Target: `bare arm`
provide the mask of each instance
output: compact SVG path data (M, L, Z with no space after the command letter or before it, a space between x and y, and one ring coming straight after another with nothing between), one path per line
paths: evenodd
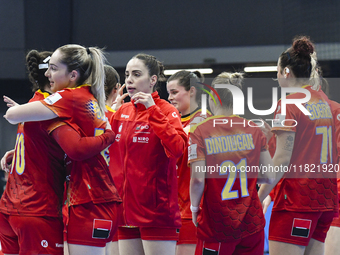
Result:
M267 142L267 144L273 135L273 133L271 131L271 127L268 123L263 120L261 121L263 121L263 125L261 126L260 127L261 130L264 134L266 136Z
M199 207L201 199L203 195L205 183L205 173L200 171L196 172L195 173L196 166L199 170L203 168L199 166L205 166L205 160L201 161L199 161L191 163L192 175L191 174L190 187L190 195L191 205L194 207ZM194 224L197 225L197 218L198 212L192 212L192 219Z
M34 102L30 102L25 104L19 105L14 106L9 108L4 116L4 117L8 122L12 124L16 124L22 122L35 121L39 121L52 119L58 117L54 112L47 107L43 105L40 101L36 101Z
M273 159L274 163L274 167L284 167L288 167L290 162L294 145L295 136L294 132L283 131L279 131L278 133L277 131L277 146L275 154ZM276 185L282 177L284 175L284 171L280 171L276 173L275 181L271 184L265 184L261 185L261 186L258 193L261 202L268 196L270 192Z
M261 184L264 183L270 184L274 182L275 180L275 172L273 171L264 171L264 168L260 169L259 170L259 171L257 183ZM273 161L268 151L262 151L260 155L260 165L264 166L269 168L269 166L273 166Z

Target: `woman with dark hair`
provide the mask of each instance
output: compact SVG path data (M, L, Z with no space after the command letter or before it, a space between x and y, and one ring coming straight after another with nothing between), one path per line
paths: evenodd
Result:
M203 114L200 108L201 104L202 87L201 83L204 78L202 74L197 71L193 72L183 70L171 75L167 81L167 90L169 94L168 99L172 105L174 105L181 115L181 120L183 128L187 134L189 133L190 125L198 124L211 115L210 112ZM185 255L194 254L197 241L196 232L196 228L192 222L192 215L190 209L190 198L189 194L190 174L190 168L188 165L188 151L186 147L184 155L178 159L177 166L178 192L178 201L181 213L182 226L179 232L179 239L177 243L177 248L176 255Z
M111 120L112 130L117 133L115 143L111 145L110 151L112 155L110 163L110 170L118 189L119 193L123 200L120 223L118 232L120 253L126 255L151 254L174 255L178 237L177 230L181 225L180 214L177 197L177 186L176 161L183 153L186 147L187 137L181 126L178 110L166 101L161 99L155 89L158 82L164 80L163 65L154 56L143 54L137 54L127 64L125 72L125 82L127 91L132 101L122 105L117 111Z
M276 135L276 148L273 160L275 165L296 170L285 173L281 171L277 175L276 181L271 185L261 185L259 196L262 201L283 175L282 180L278 183L275 191L274 204L271 217L269 231L269 248L270 254L278 255L283 254L323 254L325 237L332 221L334 213L338 210L338 203L336 181L336 175L323 171L307 171L311 168L322 169L334 166L336 154L333 139L334 130L331 110L328 103L328 98L322 91L318 91L319 82L315 82L313 87L309 85L311 76L317 66L314 46L308 37L303 36L295 38L291 47L282 53L278 60L278 69L277 76L280 87L303 88L311 94L310 100L304 105L311 115L306 115L294 104L286 104L286 115L282 115L281 102L279 100L274 119L280 120L275 122L272 130ZM304 93L297 92L287 96L287 99L298 99L306 97ZM281 125L284 121L286 126Z
M18 106L11 107L6 113L5 117L11 123L16 123L24 121L38 121L59 118L77 131L83 137L99 136L104 133L107 125L105 119L104 64L105 58L102 51L95 47L88 48L78 45L66 45L59 48L52 54L46 74L49 80L51 89L55 93L43 100ZM91 158L76 154L72 155L68 154L71 160L66 162L67 168L71 170L67 190L67 216L65 221L66 239L66 251L72 254L105 254L109 252L108 247L117 229L118 220L116 210L121 200L114 185L108 166L108 155L103 151L99 153L85 146L80 148L92 156ZM67 144L68 136L61 134L56 134L56 138L59 143ZM105 138L101 144L106 144L105 149L113 141ZM71 144L75 147L80 144Z

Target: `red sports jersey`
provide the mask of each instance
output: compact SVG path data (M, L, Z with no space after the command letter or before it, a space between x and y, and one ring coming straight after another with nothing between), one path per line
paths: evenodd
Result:
M311 92L311 100L303 105L311 114L310 116L306 115L295 105L291 104L287 104L286 109L286 116L281 114L281 100L278 104L274 119L278 119L271 130L275 131L279 130L295 132L295 137L294 146L290 162L290 168L289 179L286 173L281 181L276 186L273 210L283 210L305 212L337 210L338 202L336 184L336 173L322 173L322 164L326 164L330 167L335 163L336 153L335 148L332 144L333 128L332 113L324 93L313 90L310 86L303 86ZM303 98L306 96L300 92L287 96L287 99ZM308 171L306 170L314 168L314 172ZM287 127L282 126L283 122ZM321 168L321 173L317 170ZM297 125L293 127L296 121Z
M112 109L112 108L107 105L105 105L106 109L105 114L108 120L110 120L116 111Z
M0 211L5 214L15 215L40 216L61 217L61 209L63 197L63 185L65 180L64 157L64 153L57 143L48 133L45 128L55 121L53 120L38 122L27 122L18 124L17 138L15 148L15 153L13 158L12 165L5 191L0 201ZM38 90L34 95L30 102L41 100L49 95Z
M340 164L340 104L334 101L330 100L330 105L332 110L334 126L335 126L335 137L337 152L337 156L338 158L336 162L338 164ZM337 182L338 192L339 202L340 200L340 172L338 172L337 175Z
M108 162L109 156L106 149L99 154L92 158L81 161L72 161L71 172L67 194L69 205L74 205L87 203L92 201L94 203L102 203L114 201L120 202L121 200L115 187L108 168ZM105 117L101 113L97 102L90 90L90 85L83 85L76 88L62 90L55 93L41 102L59 116L61 120L67 123L81 134L81 136L94 136L102 134L104 132L106 124L104 120Z
M190 208L190 197L189 193L190 179L190 168L188 165L188 149L186 146L184 153L177 162L177 167L178 189L178 201L182 219L192 219L192 214ZM199 123L206 119L206 118L211 116L211 112L207 112L207 115L203 115L201 109L197 109L192 113L181 117L181 120L183 128L187 127L189 124L194 125Z
M156 105L151 106L147 109L141 104L136 105L132 102L127 103L120 107L114 115L111 121L112 130L116 133L116 139L110 148L111 161L110 164L110 170L123 201L122 214L120 226L127 225L141 227L180 227L181 223L180 214L178 204L178 193L176 169L176 161L183 153L186 146L187 137L181 125L178 111L170 104L164 100L160 99L157 92L153 92L152 96Z
M105 114L108 122L109 121L110 121L112 117L116 111L109 107L110 106L105 105L106 109ZM106 148L105 153L107 155L109 155L109 148L110 147ZM110 156L107 157L107 162L110 163Z
M206 169L193 169L190 171L205 171L222 170L211 174L206 173L205 186L202 203L201 204L202 209L199 213L198 218L197 237L207 242L229 242L246 237L260 231L264 228L265 222L262 210L262 206L257 194L256 186L258 171L260 155L261 151L267 151L266 138L260 129L253 122L251 127L247 124L248 122L244 119L234 115L229 117L221 116L214 116L207 119L202 123L193 128L190 134L191 144L189 150L189 163L205 160ZM221 124L215 125L216 119L220 123L227 119L227 124ZM245 171L248 167L256 170L251 171ZM229 123L240 123L232 125ZM231 169L230 174L228 170Z
M337 162L339 162L340 158L340 104L337 102L330 100L329 101L333 116L333 120L335 128L335 138L336 142L337 154L338 157Z

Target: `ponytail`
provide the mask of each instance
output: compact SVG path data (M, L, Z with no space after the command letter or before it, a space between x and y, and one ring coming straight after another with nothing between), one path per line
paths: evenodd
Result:
M104 116L105 114L105 96L104 87L105 77L104 64L106 59L102 50L96 47L86 48L82 46L74 44L71 44L62 46L58 49L62 53L61 62L67 65L68 71L71 72L74 70L78 71L79 77L77 81L77 85L81 85L87 83L91 85L91 92L98 102L101 114Z
M38 90L39 89L43 91L45 90L45 86L49 86L49 81L47 77L46 78L45 73L48 67L48 61L53 52L46 51L40 52L36 50L32 50L27 53L26 58L26 64L28 72L28 77L30 81L32 84L32 91L34 92Z
M100 110L103 116L105 116L105 100L106 100L104 87L105 81L105 75L104 64L106 59L103 53L100 49L93 47L87 49L91 53L87 54L92 58L92 71L88 79L90 84L91 84L91 91L95 98L97 99Z

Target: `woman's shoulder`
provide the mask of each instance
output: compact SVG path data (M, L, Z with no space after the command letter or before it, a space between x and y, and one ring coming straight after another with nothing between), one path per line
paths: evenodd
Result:
M127 102L123 104L119 107L120 108L116 110L115 114L118 114L124 112L129 112L133 110L134 109L134 105L130 102Z
M155 101L155 103L160 109L164 110L173 111L177 111L177 109L171 104L167 101L163 99L159 99Z

